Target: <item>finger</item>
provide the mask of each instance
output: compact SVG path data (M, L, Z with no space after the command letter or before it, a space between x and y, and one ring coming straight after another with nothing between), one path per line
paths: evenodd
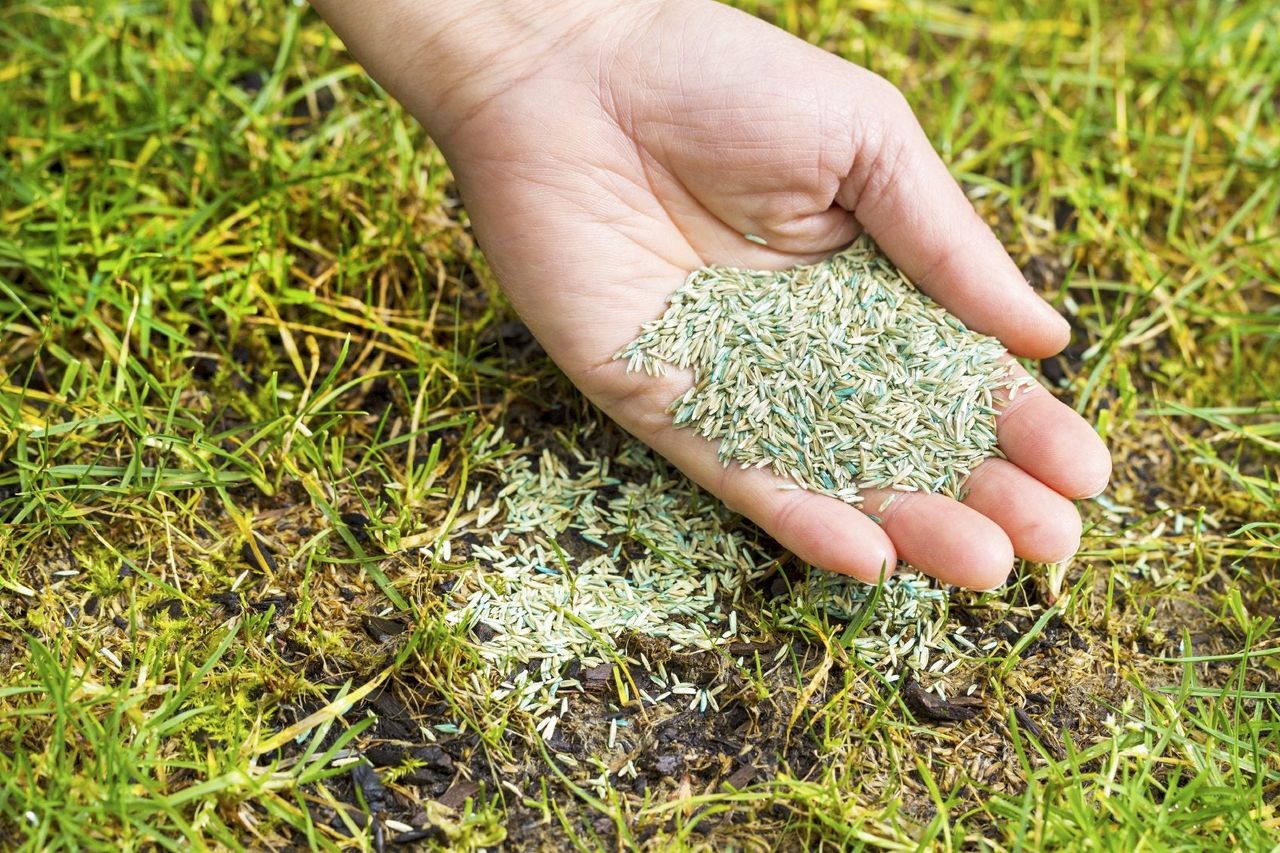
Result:
M652 445L694 480L716 495L732 509L751 519L782 545L802 560L815 566L873 583L893 573L897 555L891 539L857 508L832 497L791 487L791 483L763 469L742 469L735 463L725 468L717 457L714 445L690 431L672 429L654 437Z
M809 564L872 583L893 573L898 554L886 533L855 507L834 498L792 487L791 483L763 469L742 469L735 463L725 468L717 456L714 445L690 431L672 428L652 437L650 444L692 479L716 495L732 509L751 519L784 547Z
M716 224L727 229L744 240L763 246L782 254L794 264L805 262L797 259L810 257L821 259L852 242L861 232L861 228L852 213L837 205L821 208L804 209L804 199L796 199L796 207L771 210L754 203L756 199L749 197L739 206L727 206L725 210L716 212L719 220Z
M1032 385L1020 387L1004 403L997 420L997 441L1001 450L1010 461L1036 479L1068 498L1078 499L1096 496L1106 488L1112 468L1110 455L1104 443L1088 422L1033 380ZM1018 377L1028 377L1026 371L1015 362L1011 362L1011 373Z
M739 229L705 216L683 220L672 217L678 223L683 237L697 254L701 266L725 266L760 270L785 269L801 265L815 264L825 260L834 252L852 242L859 232L851 214L838 208L833 212L826 212L786 231L790 236L779 236L779 231L762 225L745 223ZM802 236L807 229L815 232L810 236Z
M1011 542L1015 554L1023 559L1045 563L1059 562L1073 555L1079 547L1081 532L1080 515L1071 502L1012 463L993 458L978 465L966 480L963 504L992 520L1003 530Z
M863 510L876 516L891 540L900 558L919 570L944 582L974 589L992 589L1003 584L1013 566L1014 552L1010 539L997 523L976 510L940 494L875 490L867 490L862 493L864 498Z
M743 469L736 463L724 467L717 455L715 445L691 430L674 427L666 408L689 385L688 376L675 372L663 378L627 375L622 396L615 392L593 393L589 383L579 383L586 393L625 429L643 440L678 467L684 473L726 503L732 509L748 517L799 558L812 565L873 583L892 574L898 556L888 535L855 507L837 499L795 488L791 482L762 469Z
M774 192L753 192L749 183L736 184L732 179L709 180L709 188L697 197L660 162L647 160L645 172L651 183L643 188L629 186L620 179L609 179L611 189L634 206L646 205L644 198L631 198L638 190L658 194L663 200L661 211L697 255L702 265L736 266L761 269L774 269L818 262L854 240L862 230L853 215L842 207L779 189ZM759 180L759 174L753 171L751 180Z
M1061 350L1070 338L1069 326L1061 316L1031 288L986 223L982 221L933 148L904 98L895 88L868 72L858 93L854 119L863 121L854 162L835 199L853 213L882 249L917 286L975 330L999 338L1014 354L1043 358Z
M827 254L849 244L862 232L855 217L848 211L837 205L832 205L825 209L802 213L781 219L768 219L761 217L757 219L757 236L772 248L789 253L814 253Z

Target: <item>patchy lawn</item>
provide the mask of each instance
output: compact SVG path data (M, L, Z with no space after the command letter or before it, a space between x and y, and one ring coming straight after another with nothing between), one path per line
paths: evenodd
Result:
M1268 849L1280 833L1280 486L1280 11L1264 0L1167 9L1137 4L744 3L752 11L886 75L904 89L946 159L1031 280L1074 324L1074 344L1038 367L1043 381L1099 426L1117 456L1112 489L1085 505L1084 549L1068 567L1022 566L1005 590L990 594L835 589L638 447L572 391L505 303L473 240L443 159L412 120L372 86L310 10L209 2L12 4L0 10L0 659L0 838L25 849L151 847L544 847L549 849L1038 847ZM734 570L715 593L717 636L700 648L620 627L553 673L571 684L538 707L506 687L522 667L493 667L494 628L458 615L493 572L492 536L520 510L502 495L520 464L594 473L612 466L572 509L624 513L618 497L657 482L664 512L710 525L719 556L697 556L691 572ZM676 558L630 524L552 531L566 567L606 552L627 563ZM525 482L518 494L546 503L550 492Z

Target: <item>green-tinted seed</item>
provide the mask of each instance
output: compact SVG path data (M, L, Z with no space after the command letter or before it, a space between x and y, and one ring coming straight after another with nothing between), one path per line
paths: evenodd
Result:
M802 486L856 504L861 489L878 488L958 494L965 477L980 462L996 452L996 398L1026 381L1011 376L999 341L971 331L911 285L866 237L821 264L771 272L717 267L697 270L671 298L664 316L644 326L639 337L614 357L626 360L629 369L662 375L667 364L693 370L694 386L672 404L673 422L718 443L722 462L767 467Z

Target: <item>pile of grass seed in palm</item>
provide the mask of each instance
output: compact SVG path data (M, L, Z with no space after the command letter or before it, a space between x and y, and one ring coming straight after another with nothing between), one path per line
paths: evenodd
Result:
M1023 381L1011 376L1000 342L974 332L919 291L865 237L823 263L774 272L718 267L698 269L672 297L664 316L644 326L639 337L614 357L627 360L627 370L662 375L668 364L693 371L695 384L670 406L674 422L718 443L722 462L769 468L801 487L857 504L862 489L879 488L959 495L964 480L979 462L996 454L996 414L1001 393L1012 395Z

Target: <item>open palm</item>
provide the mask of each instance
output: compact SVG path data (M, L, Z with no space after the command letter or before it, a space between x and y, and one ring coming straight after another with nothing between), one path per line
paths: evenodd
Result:
M428 125L455 171L480 244L518 312L561 368L604 411L802 558L816 565L872 581L899 558L948 582L984 589L1003 582L1016 554L1038 561L1063 560L1079 545L1080 520L1070 499L1102 490L1110 473L1109 455L1088 424L1038 386L1012 400L1000 415L998 435L1006 459L989 459L971 474L962 503L940 495L902 494L881 511L881 496L870 492L863 508L879 515L879 524L838 499L778 487L780 480L765 471L722 466L711 442L672 426L666 407L689 386L690 376L674 372L662 379L629 373L611 356L665 309L667 298L692 270L710 263L773 269L818 260L866 230L918 286L976 330L998 336L1014 354L1041 357L1057 352L1067 341L1068 327L1032 290L936 156L902 96L882 79L747 15L703 0L616 8L534 24L518 19L525 46L456 80L448 97L424 107L411 60L380 74L377 57L363 56L376 75Z

